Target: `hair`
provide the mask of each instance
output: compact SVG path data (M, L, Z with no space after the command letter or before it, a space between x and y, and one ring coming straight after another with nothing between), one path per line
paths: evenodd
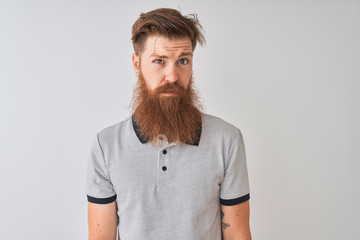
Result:
M139 135L148 140L154 146L160 146L161 142L159 138L161 134L165 135L169 143L179 140L180 143L196 143L199 139L199 133L201 133L202 111L203 107L199 98L198 92L193 86L191 81L186 89L177 81L173 83L167 83L149 92L146 81L140 69L138 81L134 90L132 101L133 119L139 127L136 131ZM160 97L160 94L168 91L175 92L176 96L166 97Z
M145 13L141 13L139 18L135 22L132 27L132 41L135 53L139 55L143 50L145 42L148 36L155 35L163 36L167 38L174 39L178 39L186 37L190 38L192 45L193 52L196 46L197 42L202 46L205 44L205 39L202 33L202 27L199 22L196 14L192 14L184 16L177 10L169 8L159 8Z

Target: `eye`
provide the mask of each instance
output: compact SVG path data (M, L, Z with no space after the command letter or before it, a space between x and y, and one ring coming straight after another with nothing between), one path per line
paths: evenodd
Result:
M181 63L183 65L188 63L188 60L184 58L182 59L181 59L178 61L180 65Z
M163 59L156 59L152 62L159 64L160 64L164 62Z

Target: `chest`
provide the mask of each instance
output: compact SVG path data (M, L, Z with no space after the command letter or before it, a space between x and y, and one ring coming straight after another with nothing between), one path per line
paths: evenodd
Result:
M112 164L109 168L110 177L118 197L118 201L127 203L141 199L145 199L150 202L155 201L163 201L163 199L174 198L181 196L186 196L191 199L201 196L207 199L212 199L218 197L219 187L224 176L224 153L213 147L204 149L196 146L186 146L170 145L155 149L146 147L136 150L130 148L119 150L111 160Z

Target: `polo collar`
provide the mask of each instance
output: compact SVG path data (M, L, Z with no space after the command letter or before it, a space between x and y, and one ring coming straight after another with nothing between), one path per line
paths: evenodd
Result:
M131 120L132 118L132 123L134 131L136 135L140 142L144 144L148 142L149 141L149 137L145 137L141 136L139 131L140 127L137 124L132 115ZM197 130L197 137L198 135L197 141L196 141L192 143L186 142L186 144L190 145L199 146L200 139L201 135L202 127L201 125L199 130Z

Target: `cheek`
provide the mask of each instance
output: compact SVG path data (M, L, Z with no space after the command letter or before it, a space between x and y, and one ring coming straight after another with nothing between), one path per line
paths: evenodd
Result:
M181 81L183 86L186 88L187 88L191 80L192 76L192 72L187 72L189 73L183 74L182 81Z
M146 83L149 90L153 90L160 86L161 80L161 79L154 74L150 74L146 76L144 76L144 78Z
M150 68L146 66L142 66L141 70L143 78L146 83L149 90L153 90L159 86L161 82L161 78L159 73Z

